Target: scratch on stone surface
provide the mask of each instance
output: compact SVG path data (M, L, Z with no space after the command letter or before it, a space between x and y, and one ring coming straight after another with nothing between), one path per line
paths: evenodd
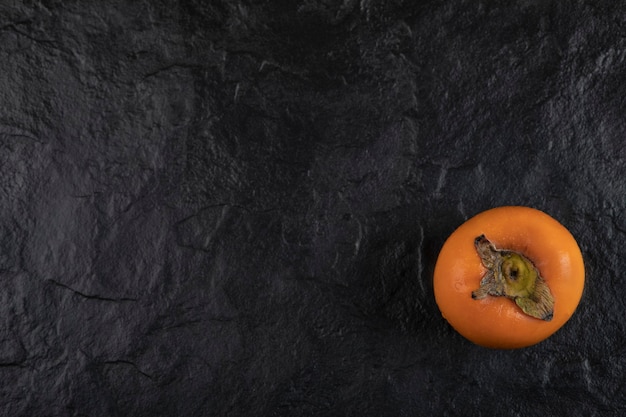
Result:
M135 298L128 298L124 297L120 298L114 298L97 295L86 294L79 291L53 279L48 279L47 281L61 288L68 290L81 297L86 299L102 301L119 302L133 301L135 302L139 300Z
M178 246L189 249L198 250L205 252L211 252L210 245L214 238L217 232L222 226L232 207L239 209L246 210L240 206L221 203L203 207L194 213L182 219L175 222L173 226L176 232L176 237ZM180 229L188 222L198 220L204 214L213 210L214 209L221 209L218 218L213 220L212 228L209 233L207 233L202 242L190 242L185 240L185 231Z
M467 220L468 218L467 214L466 214L462 200L459 200L459 202L457 206L459 212L462 216L464 220Z
M85 194L69 194L68 193L69 197L77 199L92 199L102 193L98 191L96 191L91 193Z
M175 222L173 226L177 226L184 223L189 220L199 216L202 212L217 208L227 209L230 207L239 207L228 203L217 203L203 206L198 209L193 213Z
M236 322L237 317L229 317L213 316L213 317L194 319L183 321L162 326L156 326L149 328L147 334L155 334L161 332L165 332L177 329L182 329L200 324L213 323L231 323Z
M541 377L541 384L544 389L550 382L550 373L553 361L553 360L549 359L551 360L547 360L543 363L545 364Z
M424 228L420 224L419 229L419 239L417 253L417 273L418 281L422 294L426 294L426 290L424 282L423 271L423 261L424 239Z
M258 71L267 69L267 71L276 71L296 77L303 80L308 80L307 76L308 72L307 70L297 71L299 70L294 69L273 60L264 59L264 55L258 54L248 50L242 49L229 49L213 48L213 51L218 51L222 53L222 67L220 70L222 75L224 75L226 62L228 55L244 57L254 62L261 61Z
M27 25L32 23L32 19L22 19L24 20L19 20L12 22L2 23L4 24L0 25L0 30L4 30L8 28L14 27L20 25Z
M445 182L448 171L447 167L443 166L441 166L440 173L437 182L436 188L434 192L437 196L438 195L440 194L442 189L445 184Z
M587 388L587 390L591 391L593 384L591 376L591 367L588 358L585 358L582 363L583 375L584 380Z
M200 65L192 63L173 63L160 68L158 68L148 73L144 74L143 80L153 77L161 73L176 69L200 69L204 68Z
M18 26L25 25L32 23L30 20L21 21L8 23L0 27L0 31L6 31L8 30L16 34L24 37L31 40L34 44L40 44L56 50L62 50L56 45L56 41L51 39L41 39L33 36L19 29Z
M355 218L357 222L358 226L358 234L357 238L355 242L355 248L354 253L355 257L358 254L363 236L363 230L362 223L356 218Z
M109 361L105 361L101 364L108 365L128 365L135 369L138 373L146 377L151 380L155 379L154 378L153 376L141 370L138 366L138 365L130 361L124 360L113 360Z
M333 262L331 266L331 269L335 269L339 261L340 257L339 251L336 250L335 252L335 256Z
M234 100L235 104L238 100L238 97L239 93L240 85L238 82L235 87L233 102Z
M8 125L4 124L0 124L0 136L7 136L21 138L25 138L36 142L40 142L37 136L31 132L17 126Z
M24 362L8 362L4 363L0 363L0 368L9 368L13 367L22 368L28 368L27 366L22 363Z

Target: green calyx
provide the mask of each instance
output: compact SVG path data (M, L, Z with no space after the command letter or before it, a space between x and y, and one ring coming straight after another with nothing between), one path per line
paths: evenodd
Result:
M526 314L545 321L549 321L553 318L554 300L549 288L537 269L530 260L520 253L508 250L499 250L482 234L475 239L475 247L487 271L481 280L479 289L472 292L472 299L482 299L488 296L504 296L513 300L522 310Z

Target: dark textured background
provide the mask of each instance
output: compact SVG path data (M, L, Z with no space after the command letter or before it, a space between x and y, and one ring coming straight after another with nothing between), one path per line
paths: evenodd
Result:
M366 0L115 2L42 1L0 3L0 407L4 416L548 416L614 416L626 414L625 248L626 244L626 11L624 2L520 1L517 6L497 6L489 1L429 2ZM586 262L587 283L579 310L559 332L539 345L516 351L487 350L467 342L441 318L432 294L432 273L437 254L447 236L466 219L483 210L510 203L542 209L568 227L580 244Z

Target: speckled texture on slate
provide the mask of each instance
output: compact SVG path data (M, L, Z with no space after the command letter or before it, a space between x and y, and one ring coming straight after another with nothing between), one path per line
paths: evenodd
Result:
M626 212L626 16L619 2L521 1L518 6L497 6L487 1L435 2L365 0L92 2L1 2L0 13L0 408L5 416L412 416L416 415L511 416L606 416L626 414L625 280ZM432 293L432 269L443 240L465 219L485 209L504 204L527 205L546 211L570 229L584 252L588 279L580 309L559 333L537 346L517 351L496 351L474 346L452 330L438 312Z

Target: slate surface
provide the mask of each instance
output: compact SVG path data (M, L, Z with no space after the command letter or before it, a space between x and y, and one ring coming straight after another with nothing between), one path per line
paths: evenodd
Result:
M5 416L399 416L435 415L492 416L606 416L626 414L625 260L626 234L626 15L623 2L524 1L501 7L492 2L428 2L365 0L92 2L1 2L0 17L0 408ZM515 351L493 351L473 345L454 332L439 314L432 293L432 272L438 251L448 235L467 218L483 210L505 204L528 205L545 211L567 226L581 244L589 279L578 312L557 334L537 346Z

